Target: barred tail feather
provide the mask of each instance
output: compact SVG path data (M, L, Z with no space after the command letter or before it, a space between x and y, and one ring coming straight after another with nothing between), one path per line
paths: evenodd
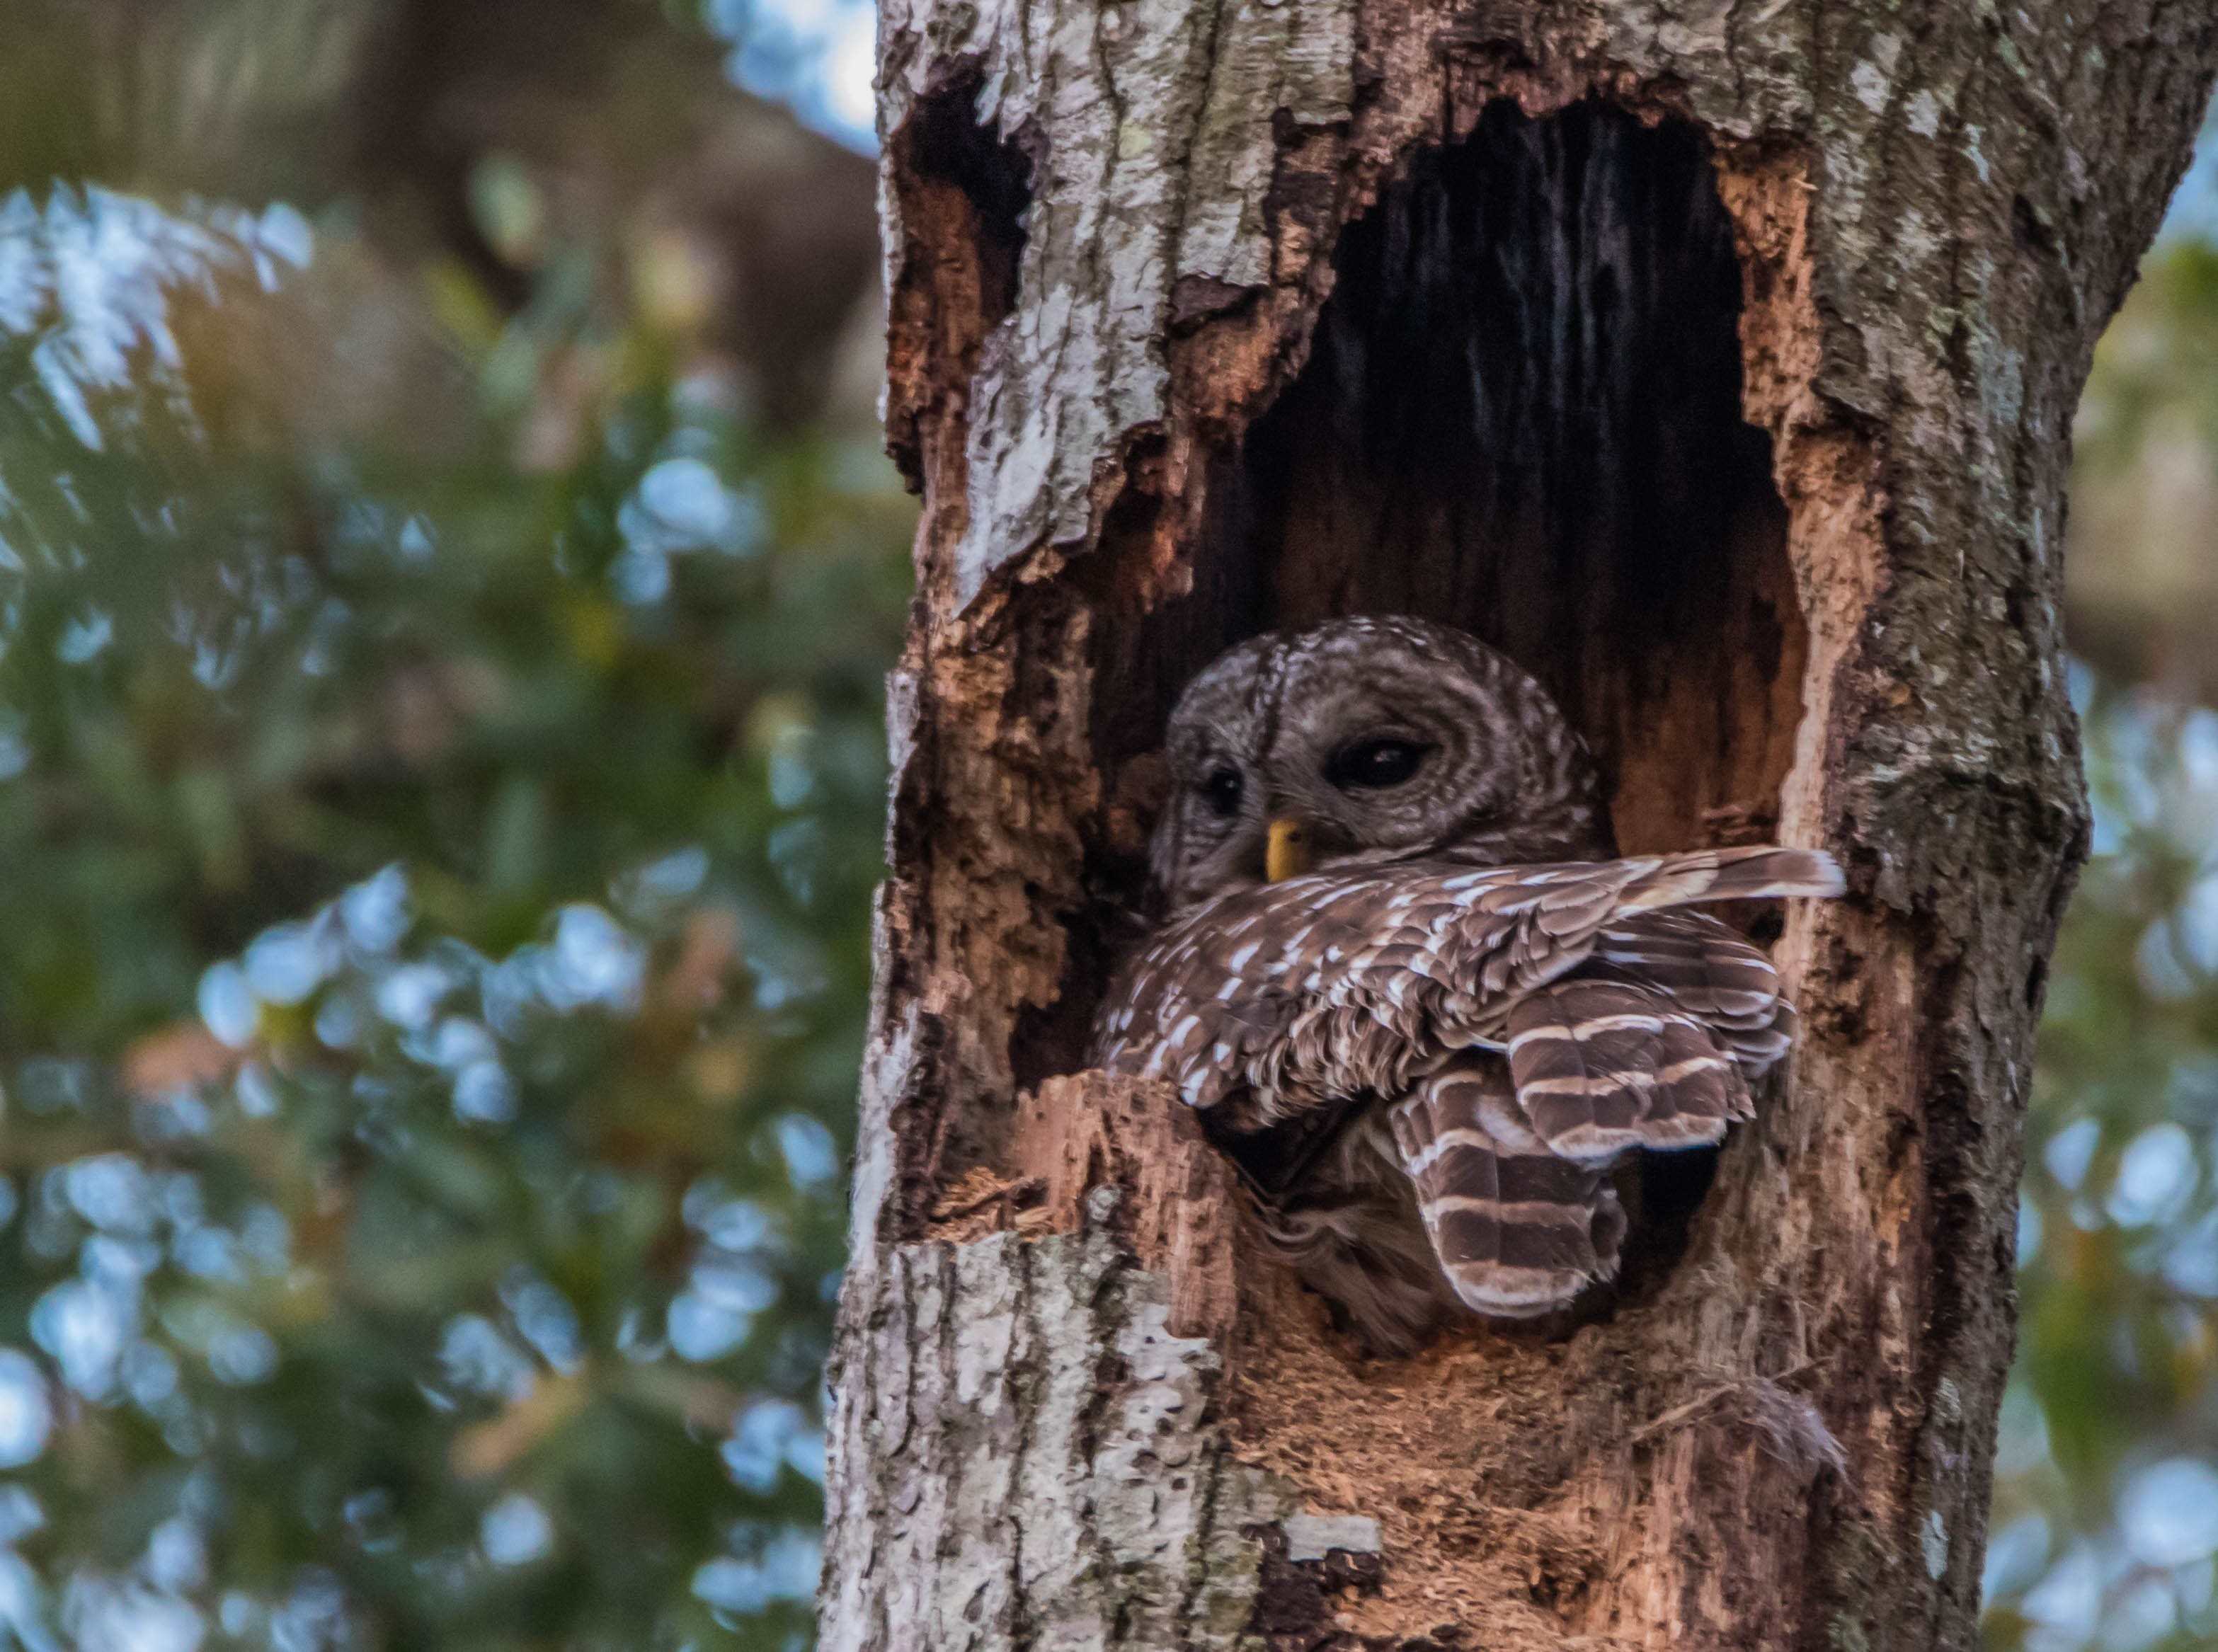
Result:
M1496 1060L1481 1057L1434 1073L1391 1112L1390 1123L1405 1169L1416 1187L1422 1219L1442 1272L1463 1304L1479 1314L1504 1318L1531 1318L1563 1308L1589 1284L1614 1276L1626 1223L1614 1191L1597 1169L1557 1155L1521 1117L1506 1074Z
M1534 1130L1552 1151L1590 1165L1603 1166L1633 1149L1673 1150L1717 1144L1730 1122L1750 1115L1749 1091L1735 1062L1705 1026L1663 994L1614 981L1575 977L1531 993L1511 1009L1507 1049L1518 1104Z
M1753 1077L1776 1063L1791 1045L1796 1019L1774 964L1759 949L1706 913L1679 911L1640 915L1602 931L1583 974L1636 986L1666 997L1673 1007L1701 1022L1731 1055L1744 1075Z

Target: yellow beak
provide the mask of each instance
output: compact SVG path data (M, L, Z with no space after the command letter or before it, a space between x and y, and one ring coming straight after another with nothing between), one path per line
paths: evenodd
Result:
M1272 820L1267 828L1265 870L1267 882L1275 882L1303 875L1311 866L1311 849L1307 827L1298 819L1285 817Z

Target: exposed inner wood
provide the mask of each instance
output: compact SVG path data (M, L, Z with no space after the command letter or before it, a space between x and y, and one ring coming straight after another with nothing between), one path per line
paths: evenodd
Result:
M976 379L981 345L1016 305L1030 168L1021 155L977 123L972 112L978 84L970 74L924 102L895 136L896 176L907 196L901 220L910 233L899 261L904 277L891 289L889 318L889 447L913 486L921 487L931 457L922 452L928 431L952 442L952 487L930 490L936 499L962 501L962 447L969 387Z

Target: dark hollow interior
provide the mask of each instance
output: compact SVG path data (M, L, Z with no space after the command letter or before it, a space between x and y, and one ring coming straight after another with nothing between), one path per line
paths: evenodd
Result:
M1702 139L1683 124L1649 125L1595 102L1538 121L1497 102L1464 142L1426 154L1344 233L1306 367L1209 480L1211 518L1185 614L1167 615L1139 697L1157 699L1154 733L1182 680L1224 644L1261 629L1362 611L1415 613L1466 628L1534 671L1593 745L1610 783L1621 847L1628 851L1700 845L1732 820L1763 830L1792 756L1806 642L1766 436L1742 418L1741 268Z
M1741 266L1706 145L1695 130L1589 102L1537 121L1504 102L1488 108L1468 139L1425 155L1343 234L1306 365L1237 448L1220 454L1206 480L1207 529L1194 553L1194 588L1096 661L1100 747L1109 770L1153 748L1179 687L1224 646L1262 629L1358 612L1409 612L1467 628L1537 673L1592 745L1608 780L1620 848L1633 852L1768 836L1793 752L1806 643L1766 436L1742 417ZM1626 1283L1637 1294L1670 1269L1715 1163L1701 1152L1628 1165L1622 1185L1634 1222ZM1080 923L1074 994L1131 937L1109 914L1131 906L1140 869L1102 865L1103 923ZM1058 1044L1085 1024L1081 1005L1069 1002L1019 1042L1020 1073L1082 1065Z
M1732 231L1699 137L1590 103L1539 122L1497 102L1468 142L1428 158L1347 236L1307 369L1253 432L1226 503L1228 536L1259 569L1258 621L1281 626L1360 611L1408 611L1465 626L1536 671L1595 746L1612 783L1620 834L1627 850L1693 845L1714 808L1775 809L1799 714L1804 634L1786 551L1786 514L1772 480L1768 439L1741 418L1740 274Z
M921 99L895 139L900 152L895 174L911 194L905 206L905 221L912 230L938 231L944 240L974 255L980 274L978 331L982 337L1013 309L1025 236L1024 220L1031 203L1031 164L1014 146L974 115L982 76L974 71L931 96ZM951 234L941 220L945 200L961 202L967 222Z

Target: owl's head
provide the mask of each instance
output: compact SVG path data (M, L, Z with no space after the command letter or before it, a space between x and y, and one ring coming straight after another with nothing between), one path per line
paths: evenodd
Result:
M1403 617L1358 617L1251 639L1221 655L1186 689L1171 716L1165 743L1172 789L1151 845L1155 884L1173 908L1269 876L1418 858L1450 858L1477 865L1604 857L1613 851L1598 774L1586 746L1531 676L1467 634Z

